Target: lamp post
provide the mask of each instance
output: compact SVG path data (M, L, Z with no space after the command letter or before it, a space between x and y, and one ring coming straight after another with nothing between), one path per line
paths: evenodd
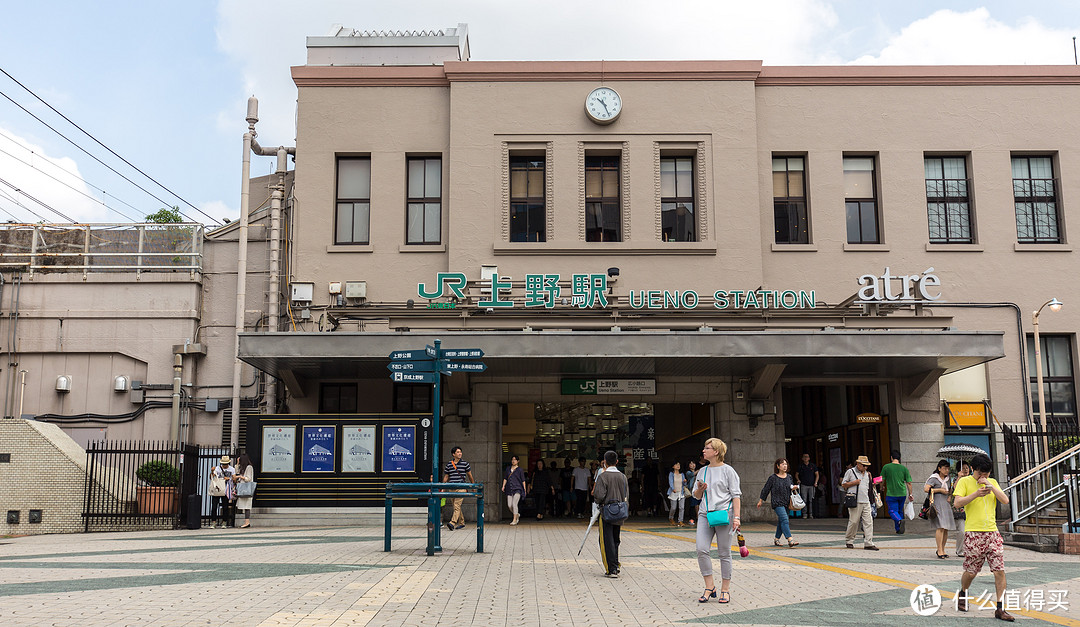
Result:
M1050 458L1045 414L1045 397L1043 381L1041 350L1039 332L1039 315L1044 308L1049 306L1051 311L1058 312L1064 304L1056 298L1052 299L1044 303L1033 313L1034 347L1039 408L1039 423L1043 434L1042 438L1043 450L1046 457L1045 461Z

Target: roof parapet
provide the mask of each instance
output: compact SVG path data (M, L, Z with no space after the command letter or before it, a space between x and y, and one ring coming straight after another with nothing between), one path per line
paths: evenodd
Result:
M465 61L469 60L468 25L460 22L457 27L427 31L364 31L345 27L339 24L333 25L326 36L307 37L307 65L332 66L366 65L371 66L420 66L441 65L446 61Z

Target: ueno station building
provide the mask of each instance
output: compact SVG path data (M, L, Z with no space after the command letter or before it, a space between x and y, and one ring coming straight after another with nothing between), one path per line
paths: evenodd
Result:
M289 413L311 415L431 412L431 384L391 380L390 353L432 345L482 349L485 368L443 377L441 460L460 445L493 503L511 453L527 466L617 451L635 472L654 458L662 470L698 457L706 437L722 437L751 500L779 458L809 453L834 484L842 468L864 453L877 471L898 448L917 481L931 473L940 446L961 440L985 447L1003 470L1000 424L1034 422L1031 312L1053 296L1067 302L1078 264L1068 231L1080 202L1080 123L1075 112L1080 70L1075 66L781 67L754 61L471 61L465 24L435 33L364 33L336 26L328 36L307 38L308 63L291 69L298 92L295 182L287 255L286 328L240 335L240 358L282 380ZM1048 421L1076 422L1074 375L1078 306L1041 317Z

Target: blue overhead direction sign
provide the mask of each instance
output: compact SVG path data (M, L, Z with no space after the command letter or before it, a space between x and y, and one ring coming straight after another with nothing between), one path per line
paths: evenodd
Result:
M433 372L405 372L395 371L391 373L392 381L396 382L411 383L435 383L437 375Z
M444 359L477 359L484 356L483 350L478 348L467 348L463 349L442 349L440 357Z
M439 357L439 351L434 346L430 345L426 345L425 350L429 357L435 358Z
M426 350L398 350L393 352L389 355L389 359L396 361L423 360L427 360L431 357Z
M435 368L435 360L426 360L424 361L392 361L387 366L389 370L394 371L434 372Z
M466 372L483 372L487 369L486 364L481 362L469 361L450 361L442 363L442 370L451 372L455 371Z

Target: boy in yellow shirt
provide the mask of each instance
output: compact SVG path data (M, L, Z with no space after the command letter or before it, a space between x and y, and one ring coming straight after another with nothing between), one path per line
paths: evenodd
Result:
M996 524L996 513L997 503L1009 504L1009 500L996 481L989 477L993 464L987 455L977 454L970 460L972 474L959 480L954 490L954 506L964 508L966 515L964 546L965 555L960 590L956 598L958 611L967 611L968 588L986 561L994 577L997 596L997 606L995 618L1011 622L1015 619L1003 609L1003 596L1006 590L1006 578L1004 568L1003 543Z

